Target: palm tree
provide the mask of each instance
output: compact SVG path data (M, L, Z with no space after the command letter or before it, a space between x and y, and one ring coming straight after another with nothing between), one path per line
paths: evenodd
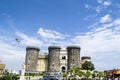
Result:
M68 73L64 73L62 74L63 80L65 79L66 80L67 74Z
M104 72L104 76L107 76L107 73L109 72L105 71Z
M92 78L96 78L97 76L98 71L94 70L96 71L93 71Z
M76 66L74 66L70 68L70 74L73 78L74 76L74 80L76 76L77 76L80 69L80 67Z
M74 71L73 67L71 67L70 70L70 76L72 76Z
M75 65L73 69L74 71L74 76L78 75L79 70L80 72L80 67L76 66Z
M83 71L79 70L78 72L78 76L81 77L85 75L85 73Z
M104 73L102 72L98 72L98 74L99 80L100 80L101 77L104 77Z
M91 72L87 70L86 74L85 72L85 77L88 79L91 74Z

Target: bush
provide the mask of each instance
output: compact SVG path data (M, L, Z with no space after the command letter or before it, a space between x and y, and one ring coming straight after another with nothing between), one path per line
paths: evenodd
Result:
M8 74L10 75L2 75L4 76L0 77L0 80L14 80L12 79L17 80L19 79L19 75L13 74L15 75L12 74Z

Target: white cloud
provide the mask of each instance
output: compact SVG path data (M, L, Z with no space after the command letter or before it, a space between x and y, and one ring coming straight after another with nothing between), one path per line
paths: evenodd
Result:
M98 70L99 68L102 69L108 69L108 68L110 69L117 68L119 67L118 62L119 64L119 59L117 62L118 57L120 57L120 48L119 50L120 46L119 42L120 38L120 19L117 19L112 22L105 24L101 25L95 29L94 29L90 32L88 32L83 35L79 35L74 38L73 41L74 42L77 44L81 45L81 55L90 55ZM108 65L113 65L115 66L108 67L104 65L102 66L102 64L105 64L108 63ZM113 62L113 60L116 60L116 62ZM101 65L102 67L100 68ZM96 27L95 25L94 27ZM106 59L107 57L107 61ZM101 61L102 60L104 61Z
M17 71L21 69L21 65L23 61L24 63L25 57L25 52L23 46L22 48L17 46L18 45L14 45L10 43L11 42L11 41L10 37L6 37L9 38L9 40L5 41L6 39L4 36L3 38L0 34L0 37L2 37L0 43L0 48L1 46L0 51L0 60L4 63L6 64L6 68L9 69L13 69L11 70L15 69L13 70ZM8 41L10 40L10 42Z
M109 18L107 20L105 17L105 20L103 20L104 23L99 22L95 23L95 25L92 25L92 28L95 27L97 28L93 29L90 31L83 34L77 34L77 36L71 36L66 38L66 35L64 35L56 31L40 28L39 29L37 33L40 34L40 35L42 39L38 39L38 35L37 38L36 38L32 36L31 37L23 33L19 32L16 33L18 38L19 38L21 42L19 43L20 47L19 48L16 44L12 44L11 42L11 40L13 40L8 37L5 37L4 35L4 37L0 35L0 55L1 55L0 58L3 61L7 64L7 68L15 67L19 69L21 68L21 65L22 63L25 59L25 53L26 55L25 49L26 47L24 46L29 45L40 46L40 47L42 51L43 47L47 50L48 46L53 45L58 45L62 47L65 47L71 45L75 45L81 46L81 56L86 55L88 55L92 57L92 60L96 66L96 68L100 70L101 69L108 69L117 68L119 65L118 66L120 54L120 46L119 42L120 38L120 19L117 19L113 21L109 21ZM54 42L53 41L51 38L54 38L56 44L50 44ZM110 67L106 66L106 64L107 62ZM113 60L117 60L114 62L113 61ZM111 19L110 15L107 17L110 17ZM105 23L106 22L110 22L109 23ZM9 39L10 41L8 41L8 38L9 38ZM114 66L110 66L113 65L114 64ZM12 37L11 38L15 38L13 37ZM13 67L12 65L13 63ZM7 41L9 42L6 42Z
M103 0L97 0L98 3L102 3Z
M98 3L100 3L96 6L91 5L87 4L83 5L86 6L84 7L90 10L94 10L98 13L102 12L104 10L109 6L111 5L111 2L109 1L104 1L103 3L103 0L97 0ZM111 13L111 10L110 11Z
M100 13L101 9L100 6L97 6L96 8L96 12L99 13Z
M39 40L33 37L28 36L25 34L18 32L16 33L18 37L19 36L21 38L21 42L23 45L32 46L41 46L42 45L42 41Z
M108 7L112 4L111 0L97 0L98 4L99 3L94 9L95 9L97 13L99 13L105 10L107 10L107 6ZM109 10L109 13L113 12L111 11L113 10Z
M40 27L37 33L42 37L48 39L64 39L64 35L56 31L52 30L45 29L41 28Z
M118 3L115 4L117 8L120 8L120 4Z
M94 10L98 13L101 13L99 12L103 9L102 8L101 6L90 6L92 5L85 4L85 8L86 8L90 10Z
M96 1L104 6L106 6L106 7L111 5L111 1L109 0L98 0Z
M111 2L109 1L104 1L103 4L105 6L110 6L111 4Z
M37 46L41 46L42 44L43 43L39 40L33 37L30 37L25 34L18 32L16 33L18 38L20 39L20 43L16 42L15 39L16 36L11 36L13 35L8 36L7 37L5 33L4 35L4 30L1 35L0 33L0 48L1 46L0 51L0 61L1 61L6 64L6 68L9 69L16 70L14 71L19 71L21 68L22 63L25 62L25 58L26 52L25 50L26 46L30 45Z
M85 4L85 8L90 9L88 8L92 8L87 4Z
M108 13L107 15L106 15L102 17L101 16L100 22L102 23L111 22L112 20L112 19Z

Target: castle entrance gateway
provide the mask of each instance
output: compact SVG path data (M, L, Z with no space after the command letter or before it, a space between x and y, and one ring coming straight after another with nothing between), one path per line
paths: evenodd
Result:
M62 72L65 72L66 70L65 66L64 66L61 68Z

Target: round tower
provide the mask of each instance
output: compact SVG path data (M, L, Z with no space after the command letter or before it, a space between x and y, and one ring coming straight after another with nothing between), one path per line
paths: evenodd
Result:
M25 69L26 73L36 72L34 71L36 71L38 58L39 52L40 49L38 47L28 46L26 49L26 61L25 59L26 71Z
M89 61L91 61L91 57L89 56L82 56L81 59L82 62Z
M59 72L60 70L60 58L59 60L60 53L60 49L62 49L58 46L51 46L47 49L49 50L48 61L48 72Z
M80 66L80 52L81 48L78 46L69 46L67 47L68 61L68 69L69 71L70 67L76 66Z

